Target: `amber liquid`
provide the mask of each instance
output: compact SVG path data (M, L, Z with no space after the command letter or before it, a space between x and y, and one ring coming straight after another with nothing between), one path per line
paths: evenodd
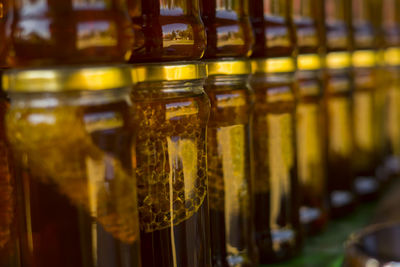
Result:
M10 3L11 1L0 0L0 38L1 42L0 47L0 68L5 68L8 66L7 59L8 42L5 41L7 40L6 33L6 23L10 7Z
M127 122L129 118L129 108L124 101L89 107L60 107L46 109L14 108L10 113L8 121L9 135L18 167L18 192L19 232L21 239L22 266L40 267L45 266L73 267L102 266L140 266L139 239L135 181L131 174L131 147L132 130ZM37 118L36 124L31 124L30 118ZM14 120L16 116L21 116L21 120ZM20 140L16 135L23 136Z
M200 18L198 1L184 0L175 1L171 0L127 0L129 11L133 25L134 36L133 53L130 62L154 62L161 61L194 60L199 59L203 56L206 46L206 39L204 26Z
M211 113L208 128L208 167L209 189L211 243L213 266L252 266L256 265L255 252L255 242L252 221L252 208L251 197L252 175L250 167L250 140L250 118L252 106L252 95L245 82L238 82L233 79L216 78L216 83L226 82L223 86L213 84L213 78L209 78L209 82L205 89L211 101Z
M284 260L292 257L299 252L301 243L300 236L299 207L299 191L296 155L295 116L295 105L293 87L292 83L284 81L266 84L252 84L255 94L255 111L253 128L254 148L255 180L254 184L255 196L255 219L256 239L260 256L260 263L265 264Z
M202 19L204 23L207 35L207 47L205 55L205 58L239 57L245 57L250 55L253 42L253 32L251 28L248 11L248 0L230 0L226 1L210 0L201 0L201 11Z
M12 31L11 40L15 54L12 59L12 66L29 67L47 65L83 64L102 63L122 63L129 59L131 53L133 37L128 13L125 4L119 0L108 1L104 0L46 0L28 1L16 0L14 6L12 22Z
M136 152L136 174L138 182L138 194L141 234L142 265L147 267L172 266L211 266L209 234L206 157L206 133L205 128L208 118L208 100L203 91L195 93L181 91L175 94L156 90L150 86L133 89L132 98L136 105L136 122L138 130Z
M9 145L6 140L5 125L5 115L9 105L4 93L0 90L0 266L15 267L19 266L19 259L17 249L18 239L17 241L16 225L15 184L10 166L10 155Z

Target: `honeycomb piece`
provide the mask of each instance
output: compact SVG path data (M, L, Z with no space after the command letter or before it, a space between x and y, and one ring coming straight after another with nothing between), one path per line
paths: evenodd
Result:
M59 107L52 109L45 109L15 108L10 111L8 117L8 137L17 158L22 160L22 164L29 168L34 180L39 178L42 183L49 183L57 185L59 192L67 196L75 206L81 206L109 232L116 238L126 243L131 243L138 239L138 234L135 179L124 170L120 162L112 156L107 154L94 144L83 120L83 109L78 107Z
M169 103L161 102L136 102L138 129L136 155L137 164L136 175L138 183L139 213L141 229L146 232L150 232L167 228L178 224L188 219L195 214L204 201L207 190L205 139L203 132L204 119L199 116L199 109L194 99L180 99L175 102Z

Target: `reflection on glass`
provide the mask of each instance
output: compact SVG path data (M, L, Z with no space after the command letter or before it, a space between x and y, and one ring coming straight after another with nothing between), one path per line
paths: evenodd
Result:
M127 0L128 7L132 23L134 34L133 53L130 59L131 62L148 62L161 61L192 60L199 59L203 56L206 44L206 39L204 26L200 18L199 0L194 1L188 0Z
M137 107L136 121L138 132L136 143L136 174L138 187L139 212L141 235L142 266L209 266L208 241L206 223L208 219L206 154L205 129L208 114L207 101L204 94L193 94L193 96L175 96L170 98L166 97L159 90L148 95L139 89L133 92L132 98Z
M55 107L30 107L25 103L12 107L8 115L8 137L12 146L17 165L19 189L23 214L26 221L20 225L20 235L22 240L23 264L31 267L48 266L96 266L100 265L127 266L139 264L138 246L139 232L136 192L136 182L131 173L131 159L129 147L131 146L131 129L126 120L130 109L123 100L110 104L104 104L93 106L62 105ZM111 113L119 115L109 117Z
M103 63L123 63L130 56L132 47L132 35L129 17L125 4L119 0L59 0L55 1L39 0L34 1L26 0L20 0L13 10L13 18L11 40L15 53L12 63L18 66L24 66L53 65Z

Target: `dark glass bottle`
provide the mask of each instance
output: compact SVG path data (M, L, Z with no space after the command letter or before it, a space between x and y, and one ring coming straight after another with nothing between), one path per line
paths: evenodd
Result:
M213 266L257 266L257 258L255 251L255 242L253 222L252 189L253 182L251 164L251 119L253 103L253 96L252 91L248 85L248 78L251 71L251 65L249 61L243 60L231 60L227 61L207 61L209 73L205 88L211 103L211 110L207 133L209 194L211 243Z
M133 131L131 120L132 107L128 97L132 81L129 68L100 67L72 69L73 68L8 71L4 81L12 101L7 116L7 135L10 142L17 173L16 185L18 194L17 200L21 259L22 266L39 267L48 266L71 267L89 267L110 266L121 267L140 266L139 235L139 225L136 186L136 181L132 172Z
M379 189L379 183L375 173L377 169L379 162L377 151L378 140L374 129L377 125L379 118L375 116L378 106L376 105L377 75L377 63L375 45L375 34L371 17L371 0L353 0L348 2L349 7L351 11L350 15L352 57L354 89L353 96L353 139L354 147L353 166L355 178L355 191L360 198L366 200L371 199L377 196Z
M167 266L182 267L190 266L197 267L211 267L211 249L209 239L209 214L207 180L206 128L209 115L209 101L203 87L206 76L206 68L205 64L187 63L164 64L150 64L133 67L133 71L140 81L132 90L131 97L136 107L136 125L137 129L136 150L136 175L138 187L139 215L140 223L142 266L151 267Z
M13 50L12 65L20 67L31 67L73 64L110 63L123 63L130 57L132 46L132 29L126 5L125 0L38 0L34 1L12 0L13 15L9 16L11 21L11 36L9 36Z
M297 152L299 184L301 188L301 198L300 219L307 234L315 234L322 230L327 223L328 211L328 201L326 189L326 162L324 142L324 136L323 97L320 40L316 23L317 11L316 0L292 0L292 22L296 33L297 53L297 64L298 68L297 73Z
M153 62L162 61L193 60L199 59L203 56L206 46L206 38L204 26L201 20L200 15L199 0L127 0L128 4L129 13L132 19L134 35L133 52L129 62Z
M205 58L241 57L245 57L250 55L254 39L250 21L249 19L248 0L200 0L201 8L201 14L205 27L207 35L207 48L205 54Z
M324 98L326 129L325 130L326 136L327 174L328 194L330 202L331 214L334 217L339 217L349 213L353 208L356 200L354 192L354 177L352 169L352 155L353 151L352 128L353 123L351 99L352 95L351 73L350 69L351 65L349 30L346 23L345 8L346 0L328 0L319 2L319 14L321 35L324 39L323 48L326 54L325 59L326 70L324 76L324 83L325 87Z
M295 67L294 58L295 46L294 33L289 20L289 0L250 0L250 17L255 34L256 42L253 51L253 76L250 81L255 94L254 120L253 127L255 179L254 185L255 217L256 240L260 256L260 263L265 264L284 260L291 257L300 251L301 245L299 215L299 193L296 148L295 117L295 80L294 75Z

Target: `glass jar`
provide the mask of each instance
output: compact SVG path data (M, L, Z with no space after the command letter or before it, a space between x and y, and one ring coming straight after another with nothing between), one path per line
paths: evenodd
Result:
M17 248L18 238L17 240L16 213L16 197L14 176L11 167L11 151L6 136L5 119L6 113L9 107L9 102L4 92L0 87L0 219L0 266L4 266L15 267L20 266Z
M393 0L383 0L381 13L382 15L383 49L384 63L383 70L384 68L381 87L386 89L386 95L385 102L386 106L384 123L385 135L385 171L389 177L392 176L398 176L400 172L400 89L400 29L399 25L400 21L400 2Z
M21 67L34 67L73 64L112 63L122 63L129 59L131 53L133 37L128 11L124 0L38 0L34 1L18 0L13 0L13 16L9 16L12 32L10 37L13 49L13 65Z
M178 1L172 0L127 0L129 12L132 20L135 39L133 46L133 53L130 62L152 62L163 61L186 60L194 60L199 59L203 56L206 45L206 38L204 26L200 17L199 0L182 0Z
M8 45L6 34L6 25L8 14L9 14L10 4L11 1L1 0L0 1L0 38L1 42L0 47L0 68L4 68L8 66L7 58L8 48L9 43Z
M352 58L354 89L353 98L353 136L354 148L353 165L355 177L355 191L360 198L366 200L376 198L379 190L379 183L375 173L378 167L379 161L377 153L378 139L373 128L378 127L379 118L373 115L379 109L375 104L375 99L377 87L377 66L375 48L375 40L374 33L370 11L370 5L367 1L353 0L351 11L351 21L352 25L351 29L352 43Z
M207 140L210 218L211 243L213 266L256 266L257 262L255 251L255 242L253 222L252 190L251 145L250 127L253 101L253 95L248 83L248 78L251 73L251 63L246 60L229 60L225 61L208 61L208 67L209 75L205 86L205 90L211 100L211 111L208 125Z
M323 27L322 33L325 37L323 48L325 52L325 68L324 81L325 91L324 95L326 138L324 141L326 146L327 166L327 183L331 217L340 217L352 211L356 200L354 190L354 178L352 166L353 144L352 133L353 125L352 102L351 65L351 56L349 52L350 41L348 29L345 22L345 0L328 0L321 6L322 10L319 20Z
M325 227L328 220L328 201L326 189L326 160L324 142L324 133L322 69L320 54L320 45L321 41L318 32L316 22L317 13L316 0L292 0L292 22L296 34L297 50L298 54L297 59L297 71L296 75L297 89L297 118L296 122L298 171L299 183L301 188L300 215L300 219L306 233L310 235L319 233Z
M189 63L171 63L169 64L150 64L138 66L134 66L132 71L139 81L132 91L131 97L136 107L137 144L136 149L136 174L138 186L138 192L142 261L142 265L147 267L172 266L211 266L209 231L207 175L206 129L209 113L209 101L203 87L206 76L206 68L205 64Z
M296 115L295 105L294 78L295 63L292 57L260 59L253 61L253 75L250 82L255 94L255 102L253 120L254 157L255 175L254 188L256 240L260 256L260 263L265 264L284 260L292 257L300 251L301 244L299 214L299 191L297 166L295 125Z
M131 120L132 109L129 99L129 92L132 82L130 68L110 67L98 67L12 70L7 72L3 80L5 89L9 91L11 102L6 121L8 138L13 152L17 181L19 221L19 234L21 241L21 261L23 266L40 267L45 266L74 267L119 266L140 266L139 237L139 224L136 194L136 181L133 175L132 164L133 139L134 135Z
M200 0L201 6L201 11L202 19L204 23L207 35L207 48L205 54L205 58L241 57L245 57L250 55L252 50L252 46L254 42L253 32L250 24L248 7L249 5L248 0L228 0L224 1L214 0Z

